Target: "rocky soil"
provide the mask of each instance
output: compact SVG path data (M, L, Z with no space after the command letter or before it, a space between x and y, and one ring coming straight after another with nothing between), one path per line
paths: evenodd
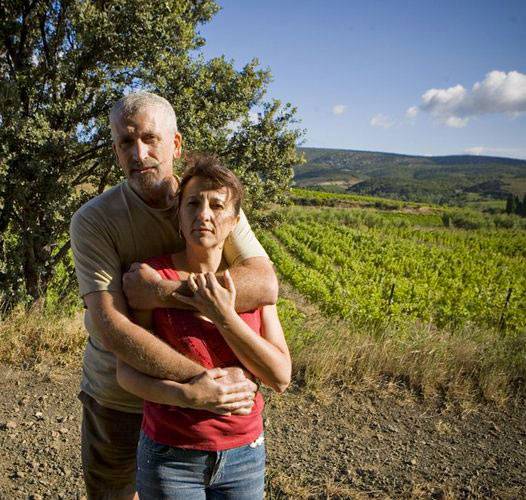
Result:
M268 456L268 480L267 498L487 498L526 498L526 402L516 402L504 408L484 406L462 408L435 402L423 402L406 390L390 386L372 390L332 389L329 394L313 395L294 388L282 396L269 395L266 414L266 429ZM76 398L80 370L52 368L27 371L1 366L2 388L0 396L0 499L79 499L84 497L79 450L80 406Z

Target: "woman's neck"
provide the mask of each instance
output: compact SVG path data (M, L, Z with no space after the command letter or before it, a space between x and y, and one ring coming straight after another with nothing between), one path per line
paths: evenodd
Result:
M199 273L210 272L215 273L220 266L222 255L222 248L218 247L210 248L206 248L195 246L187 246L184 251L187 270L190 272Z

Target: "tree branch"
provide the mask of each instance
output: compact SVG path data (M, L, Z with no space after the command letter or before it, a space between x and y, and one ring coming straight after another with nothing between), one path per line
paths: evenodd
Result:
M98 194L102 194L107 184L107 180L112 169L112 166L110 166L106 171L102 177L99 183L98 190L97 189Z
M22 14L22 25L20 35L20 39L19 43L18 54L20 65L23 65L24 52L26 48L26 40L28 32L28 25L26 21L31 12L34 8L38 1L39 0L34 0L26 6L26 8Z
M106 143L98 145L86 151L71 159L69 163L70 167L75 166L89 158L90 155L94 153L103 148L108 147L108 146L109 145Z
M16 52L12 43L10 36L6 33L4 40L4 44L6 48L6 52L7 58L9 64L12 69L13 77L16 81L17 71L17 67L19 66L17 57Z
M84 182L88 179L90 175L92 175L100 163L96 161L92 166L85 171L81 173L73 180L71 184L72 186L76 186L83 183Z
M61 261L69 249L71 245L71 241L67 240L64 244L53 257L53 261L51 265L52 268L55 268L57 263Z
M47 40L46 32L45 30L47 17L44 13L40 18L40 30L42 42L43 47L45 56L46 64L47 68L52 68L52 61Z

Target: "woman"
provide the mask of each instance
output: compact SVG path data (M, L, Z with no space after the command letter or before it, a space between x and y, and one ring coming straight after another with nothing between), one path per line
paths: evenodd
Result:
M165 279L186 280L194 297L177 296L180 300L199 310L157 309L142 316L137 320L182 353L208 369L237 365L249 371L264 384L282 393L290 381L291 361L275 306L266 306L251 312L240 314L235 313L235 286L227 270L224 274L224 286L220 284L214 274L220 266L224 242L238 221L243 189L237 177L212 157L196 157L186 170L181 181L179 196L179 228L186 245L183 252L152 259L148 262ZM142 430L138 451L137 487L141 499L186 499L213 498L252 499L263 498L265 454L262 433L262 395L257 392L252 409L247 409L244 415L219 415L204 411L165 405L156 384L164 381L155 381L122 363L118 364L118 381L125 389L145 399ZM151 387L147 394L144 387Z

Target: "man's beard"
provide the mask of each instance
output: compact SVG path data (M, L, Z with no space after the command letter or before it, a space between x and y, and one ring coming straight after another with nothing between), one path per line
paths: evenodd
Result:
M132 188L144 199L150 199L154 198L163 185L163 180L159 175L160 162L152 159L146 159L143 163L135 162L130 167L130 174L128 177L128 181ZM143 173L135 172L142 168L150 168L153 170Z

